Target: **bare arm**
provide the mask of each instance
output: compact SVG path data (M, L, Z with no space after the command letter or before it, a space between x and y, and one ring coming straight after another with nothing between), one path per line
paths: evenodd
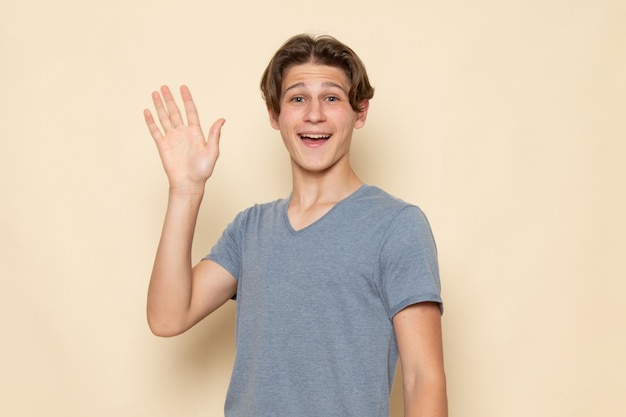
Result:
M446 384L443 360L441 325L441 315L439 305L435 303L419 303L410 306L399 312L393 319L394 328L398 344L403 376L405 417L448 417L447 407Z
M203 261L192 269L191 250L195 226L206 182L212 173L219 154L219 141L223 119L217 120L212 126L206 140L203 134L192 97L188 89L183 86L181 92L187 120L186 125L168 87L162 87L160 92L153 92L152 97L161 128L157 124L149 109L144 111L146 123L156 145L169 182L169 199L162 233L156 256L148 290L147 313L149 326L156 335L171 336L184 332L232 297L236 290L236 280L222 267L212 261Z

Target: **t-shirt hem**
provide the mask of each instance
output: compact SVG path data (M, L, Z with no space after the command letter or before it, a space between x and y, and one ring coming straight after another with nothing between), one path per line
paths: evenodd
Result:
M226 263L222 262L216 257L211 254L210 254L206 256L201 260L210 260L217 263L218 264L228 271L235 279L239 280L238 274L233 271L234 268L230 266Z
M202 261L209 260L215 262L221 266L225 269L238 281L240 281L238 277L229 266L219 261L219 259L215 259L217 258L211 254L209 254L203 258ZM236 301L237 299L237 293L235 293L230 299Z
M440 308L441 314L443 314L443 304L441 296L437 294L425 294L406 298L399 303L398 303L390 309L390 320L398 313L405 308L411 305L426 302L433 302L438 303Z

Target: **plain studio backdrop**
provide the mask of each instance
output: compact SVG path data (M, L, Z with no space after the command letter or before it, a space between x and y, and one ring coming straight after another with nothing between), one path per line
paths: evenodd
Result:
M618 416L626 409L623 392L626 369L625 165L626 161L626 3L621 0L318 1L306 3L287 1L2 0L0 7L0 329L0 417L220 416L234 356L233 301L180 338L162 339L151 335L145 321L145 294L166 204L167 185L155 147L143 123L142 110L151 106L150 93L162 84L191 86L206 130L217 117L226 117L220 161L208 187L196 234L194 261L205 255L235 213L254 203L286 196L290 189L289 162L277 132L270 128L258 87L259 77L272 54L289 36L302 32L334 35L354 48L364 61L376 90L366 127L354 135L352 161L362 179L421 207L428 215L438 243L445 305L443 320L451 417ZM397 383L392 396L393 417L402 417L401 391Z

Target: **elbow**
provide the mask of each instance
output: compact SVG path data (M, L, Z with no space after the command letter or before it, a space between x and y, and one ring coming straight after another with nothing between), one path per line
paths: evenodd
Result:
M175 336L179 334L180 334L180 332L176 332L166 328L158 326L149 325L150 331L151 331L153 335L160 337L167 338Z
M404 378L404 403L406 416L420 416L424 415L442 417L448 417L448 407L446 383L445 373L441 372L421 376L414 378Z
M431 372L412 375L404 376L403 384L406 392L416 392L424 389L435 392L445 393L447 389L447 385L445 372L442 370Z
M171 320L164 319L160 319L150 314L148 314L147 320L149 328L153 335L160 337L167 338L179 335L185 332L187 329Z

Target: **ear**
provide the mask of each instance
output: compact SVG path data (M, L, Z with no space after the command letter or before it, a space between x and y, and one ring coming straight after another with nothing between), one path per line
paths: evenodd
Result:
M355 125L355 129L358 129L364 126L367 118L368 108L369 110L369 100L363 100L360 105L361 111L357 112L356 116Z
M280 131L280 127L278 121L278 117L273 110L268 107L268 114L271 126L275 129Z

